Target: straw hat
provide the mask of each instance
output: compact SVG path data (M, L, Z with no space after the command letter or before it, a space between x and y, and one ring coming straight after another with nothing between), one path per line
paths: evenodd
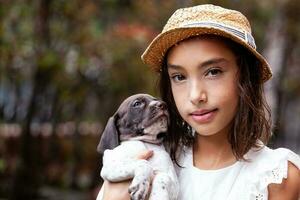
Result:
M223 8L219 6L209 4L207 5L200 5L192 7L179 9L171 16L161 32L150 44L142 55L142 60L151 67L154 71L160 71L164 57L168 49L177 43L192 36L207 34L212 34L228 38L240 44L250 51L259 61L262 72L262 83L268 80L272 77L272 73L268 63L263 56L256 51L255 41L251 33L251 27L246 17L241 13L237 11Z

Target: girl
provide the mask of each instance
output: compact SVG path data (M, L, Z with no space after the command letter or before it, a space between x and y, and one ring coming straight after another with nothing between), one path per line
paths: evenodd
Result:
M271 134L269 109L263 94L263 83L270 79L272 74L267 62L256 50L255 41L251 34L251 27L246 17L239 12L212 5L201 5L177 10L169 19L162 32L152 42L142 56L143 61L160 74L160 86L162 99L168 103L171 118L170 135L166 140L166 144L174 161L178 166L178 173L180 184L180 200L207 200L234 199L253 200L257 199L270 200L280 199L291 200L297 200L299 194L300 176L300 159L298 155L287 149L283 148L272 150L265 146ZM129 199L127 192L128 183L105 183L104 190L104 199ZM140 158L147 159L151 156L151 152L142 152Z

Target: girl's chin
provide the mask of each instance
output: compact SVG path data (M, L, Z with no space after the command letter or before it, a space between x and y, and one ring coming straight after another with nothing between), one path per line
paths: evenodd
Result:
M212 136L219 135L222 133L226 134L227 136L229 129L226 127L228 126L221 128L215 125L211 124L211 126L207 127L200 127L196 125L197 126L193 126L191 127L195 130L196 134L196 135L206 137Z
M211 132L205 131L207 132L203 131L196 131L196 135L206 137L212 136L218 134L215 132Z

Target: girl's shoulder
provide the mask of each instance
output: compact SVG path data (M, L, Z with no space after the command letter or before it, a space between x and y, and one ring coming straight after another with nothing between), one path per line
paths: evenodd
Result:
M289 162L293 165L300 170L300 159L299 155L288 149L282 148L272 149L266 146L260 147L262 148L252 149L245 155L246 161L241 161L243 164L243 172L251 188L251 190L256 197L263 197L260 199L265 199L268 194L268 185L273 183L277 184L281 184L288 176Z
M252 148L245 156L246 161L243 161L245 166L250 169L262 170L262 171L266 170L275 169L286 167L287 167L288 163L288 161L295 165L299 170L300 168L300 159L299 155L290 150L286 148L282 148L272 149L266 146L262 146L259 148Z

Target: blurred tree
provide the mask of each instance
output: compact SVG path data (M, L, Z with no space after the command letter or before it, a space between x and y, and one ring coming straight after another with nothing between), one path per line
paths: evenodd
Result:
M38 98L45 89L49 80L51 72L56 69L56 59L52 57L53 55L49 50L50 39L49 26L49 19L50 5L51 1L43 0L37 4L37 17L34 25L35 45L34 45L36 57L36 63L33 67L32 72L33 79L32 80L32 92L29 98L29 103L26 114L22 123L22 129L20 153L20 161L17 167L9 199L19 199L21 198L34 199L38 196L36 188L38 188L39 184L38 178L40 175L38 155L39 151L34 147L36 146L33 142L30 127L32 123L38 102Z
M156 84L156 76L140 61L140 55L152 39L160 32L163 25L176 8L205 3L211 3L239 10L245 14L250 20L260 52L264 52L274 67L279 66L278 70L274 70L274 82L269 82L274 85L266 91L274 91L271 99L275 100L274 117L277 127L275 146L282 144L286 146L293 143L293 150L300 151L299 135L300 106L299 59L299 6L297 0L278 1L240 0L168 0L164 1L152 0L139 1L127 0L80 1L52 0L16 0L12 1L2 0L0 7L0 122L21 124L22 130L18 157L17 168L12 182L10 178L0 182L0 196L8 197L3 188L10 187L10 199L33 199L40 195L40 186L52 184L68 189L86 189L80 181L83 165L87 163L94 173L88 187L92 187L99 184L99 163L95 163L98 157L95 151L97 142L94 138L89 140L80 134L80 122L85 121L92 122L99 121L105 124L109 116L113 114L118 104L128 95L139 92L145 92L157 95ZM44 141L41 136L35 136L34 128L41 123L51 124L50 137ZM64 132L61 123L65 123L71 136L60 137ZM45 176L53 171L57 171L60 166L65 170L63 174ZM52 181L56 175L62 181ZM4 173L6 165L0 164ZM0 156L0 162L5 163L5 161ZM277 54L267 53L276 50ZM4 140L0 145L6 145ZM83 145L86 140L89 145Z
M148 41L153 34L151 29L138 23L133 27L127 23L130 17L130 10L122 12L125 7L131 8L133 4L129 1L122 4L117 3L86 1L73 1L71 5L68 1L20 1L2 4L1 9L1 67L1 112L1 119L5 122L16 122L22 124L19 160L11 187L10 199L28 198L33 199L37 197L39 187L44 179L45 166L58 159L57 139L55 129L57 122L71 121L75 122L75 130L73 136L73 155L70 159L72 164L71 173L70 187L76 188L80 187L77 181L78 168L76 164L83 162L81 138L77 130L78 123L83 120L96 120L105 121L119 101L130 93L140 92L148 90L154 91L153 80L146 68L142 68L139 59L140 50ZM48 155L42 155L40 139L33 137L32 127L35 123L52 122L51 150ZM117 34L123 31L131 30L131 35ZM137 77L136 74L145 74ZM107 16L102 18L98 16Z
M273 69L274 77L267 85L269 101L273 112L274 130L273 146L285 146L300 151L299 137L300 127L297 125L300 119L299 100L300 98L298 89L300 85L298 74L300 70L299 65L299 59L295 59L295 55L299 54L299 35L300 37L299 23L300 17L297 13L300 7L294 0L287 1L282 1L277 3L276 14L270 21L268 26L269 34L266 36L268 43L265 49L267 57Z

